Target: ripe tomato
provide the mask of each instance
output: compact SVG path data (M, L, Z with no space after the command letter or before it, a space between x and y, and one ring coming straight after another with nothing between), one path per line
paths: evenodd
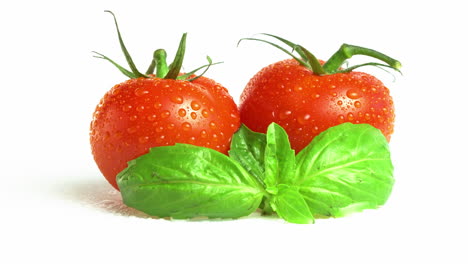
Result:
M111 185L118 189L116 178L117 174L127 167L127 162L147 153L151 147L171 145L178 143L184 143L211 148L226 154L229 148L232 135L240 126L239 110L226 89L215 81L202 76L212 64L211 58L207 57L209 63L187 74L180 74L186 47L186 32L182 36L174 61L169 66L166 62L166 51L162 49L156 50L153 55L153 59L145 75L138 70L125 46L121 36L115 15L110 11L106 11L113 16L121 48L131 70L126 69L107 57L96 52L96 57L109 61L130 79L114 86L101 100L95 110L90 129L90 140L93 156L100 170ZM203 68L207 68L201 75L196 76L192 73Z
M264 133L271 122L275 122L282 126L287 132L292 146L297 152L304 148L313 138L326 129L344 122L361 123L368 123L381 130L388 140L393 132L394 120L394 105L388 89L376 78L368 74L360 72L340 73L322 76L316 75L293 59L287 59L273 64L263 69L251 79L241 95L240 106L241 121L252 130Z
M313 138L328 128L344 122L359 123L368 123L379 129L389 141L393 132L395 119L394 104L388 88L380 81L372 75L351 70L361 66L372 65L389 67L397 71L402 66L399 62L379 52L365 48L345 44L325 63L316 59L310 52L301 46L276 36L264 34L275 38L291 47L298 52L301 58L295 56L286 50L281 49L295 58L287 59L270 65L264 68L252 77L241 94L240 103L240 110L241 122L254 131L265 133L269 124L275 122L282 126L287 132L293 149L298 152L310 143ZM381 60L389 64L368 63L343 70L341 66L344 61L356 54L367 55ZM249 39L258 40L279 47L275 44L259 39Z
M239 115L237 107L226 89L212 80L205 77L201 77L191 82L180 80L153 78L140 78L128 80L113 87L101 100L95 111L91 126L90 139L94 158L99 168L109 183L118 189L115 176L127 166L127 162L148 152L149 148L157 146L172 145L176 143L186 143L211 148L226 154L229 148L232 135L240 125Z

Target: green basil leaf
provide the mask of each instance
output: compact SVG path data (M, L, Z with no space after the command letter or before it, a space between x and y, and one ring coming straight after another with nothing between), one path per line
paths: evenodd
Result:
M212 218L236 218L249 215L258 208L265 192L260 183L239 164L228 157L212 149L183 144L175 144L177 145L151 148L150 152L130 162L128 167L117 176L117 182L125 204L153 216L170 217L177 219L191 218L201 216Z
M263 182L265 169L264 168L264 161L266 141L266 135L261 133L254 132L242 124L238 131L234 134L231 143L231 147L229 153L230 157L238 162L248 171L261 182Z
M291 182L294 176L295 164L295 152L291 148L286 131L279 125L275 123L273 123L268 126L266 137L267 144L265 150L265 178L264 180L267 187L278 185L276 184Z
M274 211L282 218L287 221L292 223L303 224L308 224L314 222L314 218L306 202L303 197L299 192L298 189L284 184L277 185L277 194L272 198L271 205Z
M306 201L314 215L334 216L338 217L366 209L373 209L385 203L391 192L394 183L393 170L388 144L385 138L379 130L367 124L354 124L346 123L328 129L315 138L310 144L297 155L295 185Z

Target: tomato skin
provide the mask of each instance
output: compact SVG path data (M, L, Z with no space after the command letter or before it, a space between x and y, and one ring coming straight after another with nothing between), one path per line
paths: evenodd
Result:
M264 68L252 77L242 93L239 106L241 118L241 122L254 131L265 133L269 124L275 122L282 126L287 132L293 149L298 152L308 145L313 138L328 128L344 122L359 123L368 123L381 130L388 141L393 132L395 115L393 101L388 89L374 76L360 72L339 73L330 75L319 76L301 65L295 59L288 59L270 65Z
M238 109L227 89L212 80L205 77L201 77L191 82L179 80L152 78L143 78L131 79L116 85L103 96L94 113L90 129L90 141L94 158L100 170L111 185L118 189L116 182L116 175L126 167L128 162L148 152L149 148L158 146L173 145L177 143L184 143L211 148L227 155L232 135L240 127L240 121Z

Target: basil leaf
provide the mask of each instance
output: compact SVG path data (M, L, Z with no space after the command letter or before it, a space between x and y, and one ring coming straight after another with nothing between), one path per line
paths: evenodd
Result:
M265 183L267 187L270 187L282 183L290 182L294 176L295 164L295 152L291 148L286 131L279 125L275 123L273 123L268 126L266 137L267 144L265 150Z
M388 144L385 138L379 130L367 124L354 124L346 123L328 129L317 137L305 148L297 156L295 185L306 201L314 215L335 216L342 216L365 209L373 209L385 203L391 192L394 183L393 170Z
M149 153L129 162L129 166L116 177L125 204L153 216L168 217L179 219L201 216L212 218L236 218L248 215L258 208L264 194L264 190L260 183L253 177L239 164L228 157L212 149L183 144L175 144L177 145L152 148Z
M298 189L284 184L277 185L277 194L272 198L271 205L274 211L282 218L287 221L292 223L303 224L308 224L314 222L314 218L306 202L303 197L299 192Z
M264 168L264 160L266 141L266 135L261 133L254 132L244 125L242 124L238 131L234 134L231 143L231 147L229 153L230 157L241 164L242 166L261 182L263 182L265 169Z

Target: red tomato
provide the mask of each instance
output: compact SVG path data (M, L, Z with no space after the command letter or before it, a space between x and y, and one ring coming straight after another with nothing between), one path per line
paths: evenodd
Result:
M381 130L388 141L393 132L395 115L393 101L388 89L376 78L371 75L359 72L336 73L322 76L315 74L292 58L272 64L266 67L256 74L249 82L242 93L240 103L240 110L241 122L254 131L265 133L268 126L271 122L275 122L282 126L288 133L292 147L297 153L308 145L314 137L328 128L344 122L361 123L368 123Z
M201 77L193 81L153 78L138 78L128 80L113 87L101 100L95 111L91 126L90 139L94 158L99 168L107 180L117 189L116 175L127 166L127 162L147 153L150 147L170 145L177 143L186 143L211 148L226 154L229 148L232 135L240 127L239 113L236 105L225 88L212 80L205 77Z

